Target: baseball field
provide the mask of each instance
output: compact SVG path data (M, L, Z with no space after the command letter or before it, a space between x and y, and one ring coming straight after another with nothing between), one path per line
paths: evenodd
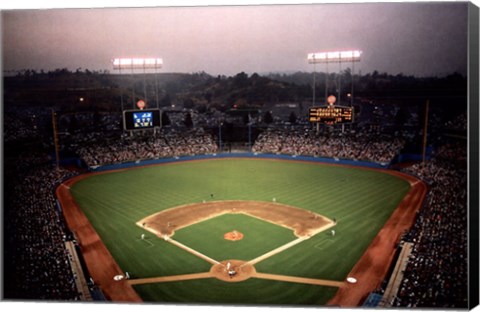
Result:
M179 162L86 175L64 183L57 190L69 226L77 236L91 274L113 301L268 304L307 305L342 304L334 297L363 285L364 280L386 271L399 235L413 220L413 216L423 198L422 192L413 197L412 190L418 181L377 170L295 161L237 158ZM385 249L385 256L366 253L376 246ZM114 275L126 275L130 278L114 281ZM359 280L353 284L346 282L348 276Z

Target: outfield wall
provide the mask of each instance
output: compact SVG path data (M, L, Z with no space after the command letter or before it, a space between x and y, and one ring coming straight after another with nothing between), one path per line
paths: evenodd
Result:
M152 165L164 163L168 163L202 159L240 158L244 158L275 159L296 160L315 162L363 167L378 169L387 169L390 163L381 163L344 159L320 157L302 156L275 154L251 153L221 153L219 154L213 154L190 156L183 156L168 158L144 160L140 160L133 162L124 163L99 166L93 166L89 168L92 171L104 171L129 168L141 166Z

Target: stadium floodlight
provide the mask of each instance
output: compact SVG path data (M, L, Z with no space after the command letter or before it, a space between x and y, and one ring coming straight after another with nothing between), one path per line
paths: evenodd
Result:
M159 108L158 91L158 86L157 69L162 68L163 62L162 58L156 58L152 57L146 58L141 58L135 57L133 58L115 58L111 60L113 65L113 70L118 70L120 74L123 69L131 70L132 75L135 69L139 69L143 70L144 82L143 84L144 88L144 99L147 100L146 79L146 69L155 69L155 95L157 108ZM135 106L135 88L132 88L132 97L133 109ZM122 112L123 110L123 94L121 94L121 98Z
M112 60L113 68L118 70L125 69L154 69L161 68L163 64L163 60L160 58L116 58Z
M313 100L312 106L316 105L315 104L315 74L316 70L315 65L323 63L327 65L327 72L325 82L325 100L328 96L328 63L339 63L340 69L340 75L341 73L341 62L352 63L352 81L350 101L350 105L353 106L353 91L354 67L354 63L360 61L362 52L361 50L346 50L344 51L329 51L314 53L308 53L307 58L308 63L314 65L314 73ZM338 101L340 104L341 94L341 77L340 79L338 95Z
M351 50L347 51L336 51L328 52L310 53L307 55L308 63L312 64L321 63L329 63L352 62L356 62L360 61L360 56L361 58L362 51L356 50Z

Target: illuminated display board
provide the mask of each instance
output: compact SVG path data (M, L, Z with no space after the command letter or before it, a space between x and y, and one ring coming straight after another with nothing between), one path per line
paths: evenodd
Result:
M330 106L316 107L310 108L309 115L309 121L319 123L332 125L332 124L352 122L353 120L353 107L337 106L332 105Z
M144 112L139 112L133 113L133 125L135 129L140 128L153 127L153 113L150 111L146 111Z
M156 127L160 127L160 111L157 109L151 109L147 110L134 110L124 111L124 130L139 130L152 128Z

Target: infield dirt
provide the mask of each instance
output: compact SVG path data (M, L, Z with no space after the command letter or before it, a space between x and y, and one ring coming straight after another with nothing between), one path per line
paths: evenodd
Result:
M167 209L147 217L137 222L136 224L154 233L160 237L174 235L174 231L225 214L244 214L293 230L296 237L310 237L323 230L330 225L334 225L333 221L323 216L310 211L286 205L272 202L230 200L226 201L216 201L185 205Z

